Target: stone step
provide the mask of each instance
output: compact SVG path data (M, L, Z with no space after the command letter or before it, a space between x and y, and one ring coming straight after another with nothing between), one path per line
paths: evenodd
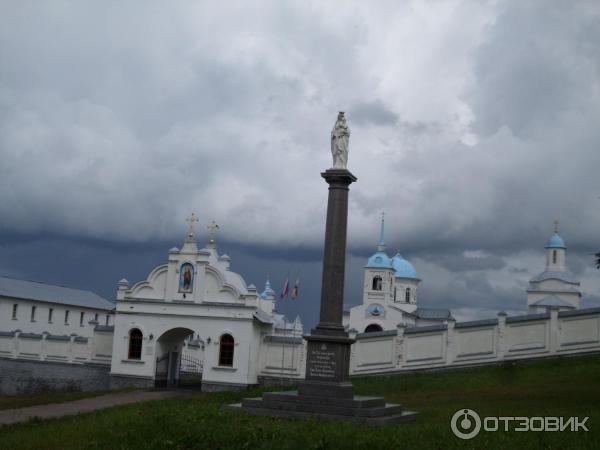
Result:
M250 414L255 415L288 418L305 419L315 417L324 420L335 420L352 421L358 423L364 423L376 426L397 423L407 422L416 420L417 412L405 411L398 413L378 417L352 416L319 412L319 413L281 409L276 409L256 407L242 407L241 403L237 404L227 405L226 408L230 410L240 411L244 411Z
M294 403L298 401L304 403L326 405L333 405L343 407L355 408L370 407L381 407L385 406L385 400L383 397L363 396L355 396L351 399L337 398L327 398L308 396L300 396L299 398L297 391L282 391L280 392L272 392L263 394L263 399L267 402L289 402Z
M300 403L294 410L304 412L308 412L316 414L331 414L345 416L370 417L380 417L388 415L402 414L403 409L401 405L393 405L370 408L350 408L331 405L312 405ZM270 407L271 405L265 403L264 407Z
M330 405L349 408L361 408L380 407L384 407L386 403L384 397L377 397L355 396L351 399L325 399L317 397L311 397L301 396L299 402L303 403L321 405Z
M387 404L383 407L367 408L358 408L355 415L365 417L379 417L393 415L402 414L404 410L403 406L399 404Z
M272 400L284 402L284 401L293 402L297 402L298 398L298 391L280 391L278 392L268 392L263 394L262 398L266 400Z
M264 403L263 404L263 400L260 396L255 398L246 398L242 399L241 404L244 408L249 407L249 408L256 407L258 408L263 407Z
M300 402L282 401L278 401L272 397L268 400L257 398L247 398L242 400L242 404L244 408L257 408L270 409L278 411L291 411L304 412L318 414L331 414L347 416L374 417L381 417L381 416L398 414L402 413L403 409L402 405L394 404L384 404L383 406L369 407L349 407L329 404L329 405Z

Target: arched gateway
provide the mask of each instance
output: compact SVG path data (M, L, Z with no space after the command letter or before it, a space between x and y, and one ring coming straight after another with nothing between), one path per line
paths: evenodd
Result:
M155 373L155 386L160 387L174 387L179 385L181 379L189 365L185 364L186 360L194 360L188 353L184 354L184 347L187 342L193 342L194 331L188 328L182 328L178 327L165 332L157 339L155 352L156 356ZM199 353L197 356L202 357Z
M200 250L195 243L192 226L181 250L174 248L169 251L168 262L152 270L147 279L129 287L127 280L121 280L118 285L110 384L114 386L175 386L202 370L202 390L215 390L256 385L261 346L273 332L276 319L273 310L275 298L272 292L260 297L254 285L247 286L242 277L230 270L230 258L217 252L215 236L217 225L210 227L209 243Z

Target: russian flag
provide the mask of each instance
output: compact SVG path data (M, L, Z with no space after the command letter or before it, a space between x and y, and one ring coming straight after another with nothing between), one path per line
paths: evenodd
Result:
M287 297L289 293L289 276L288 276L285 281L282 292L280 296L281 299L286 298L288 298Z
M299 275L297 278L291 295L292 299L295 299L299 297Z

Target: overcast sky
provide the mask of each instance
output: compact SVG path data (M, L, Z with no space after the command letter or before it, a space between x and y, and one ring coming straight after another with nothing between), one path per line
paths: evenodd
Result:
M349 168L358 178L350 193L346 304L361 302L362 267L377 243L380 211L385 210L389 253L399 251L414 264L422 279L420 305L451 308L458 319L490 316L502 309L511 313L525 310L527 279L544 269L543 247L557 218L568 247L568 264L581 280L586 305L600 305L600 274L593 266L592 252L600 250L600 6L597 2L521 1L508 2L348 2L267 1L255 2L108 2L0 2L0 273L91 289L113 300L117 279L136 281L167 260L167 249L184 241L187 217L194 210L204 225L214 219L221 225L220 250L233 256L232 268L261 288L268 273L278 291L287 272L300 272L303 296L298 302L279 305L279 309L312 325L317 317L327 188L319 173L331 165L329 136L338 111L345 110L351 130Z

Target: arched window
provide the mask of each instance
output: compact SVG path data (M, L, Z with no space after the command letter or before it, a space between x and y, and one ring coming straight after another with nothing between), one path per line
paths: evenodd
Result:
M382 331L382 327L380 325L376 324L371 324L366 327L364 332L367 333L377 332Z
M405 300L408 304L410 302L411 298L411 289L408 287L405 292Z
M557 258L557 251L555 250L553 250L552 261L553 259L553 264L556 264Z
M130 331L129 336L129 342L128 359L141 359L142 348L143 334L139 329L135 328Z
M372 281L372 290L382 291L382 280L381 276L375 276Z
M234 348L234 338L229 334L223 334L220 339L219 360L219 366L233 366Z

